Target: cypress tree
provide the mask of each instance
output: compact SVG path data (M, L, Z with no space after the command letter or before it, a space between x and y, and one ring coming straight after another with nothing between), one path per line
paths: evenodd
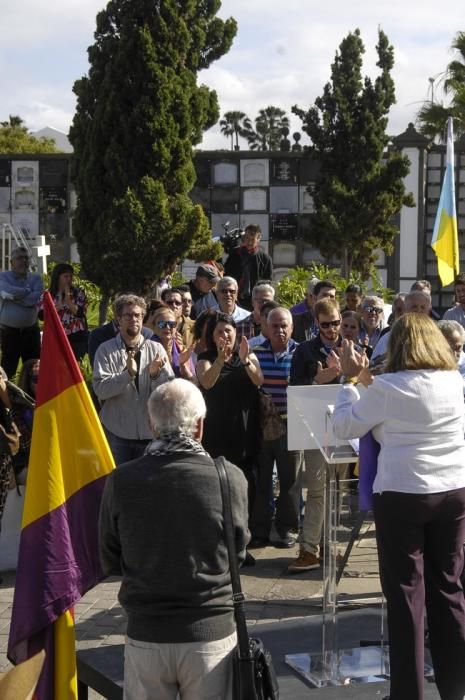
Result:
M394 64L394 53L386 35L380 29L377 48L379 73L374 82L368 77L362 78L362 61L364 46L358 29L344 37L332 65L331 80L325 85L323 93L307 111L294 106L292 111L302 119L304 131L309 135L321 167L320 175L312 191L315 210L312 222L311 241L318 246L324 255L341 261L341 274L348 278L352 269L359 271L367 278L376 259L375 249L380 248L387 253L392 253L394 237L400 232L392 220L403 205L412 206L412 194L406 194L403 179L409 173L409 161L398 152L388 148L389 138L386 132L389 109L395 102L395 91L391 71Z
M219 0L112 0L96 17L95 43L88 49L90 72L74 83L77 106L70 134L75 153L75 179L78 201L74 230L82 263L87 275L108 295L120 290L146 291L153 282L187 255L200 259L219 255L221 249L212 240L207 219L200 206L193 204L188 195L195 181L191 147L200 141L203 132L217 121L219 112L216 93L197 83L197 74L229 50L236 32L235 19L221 20L216 16L221 4Z

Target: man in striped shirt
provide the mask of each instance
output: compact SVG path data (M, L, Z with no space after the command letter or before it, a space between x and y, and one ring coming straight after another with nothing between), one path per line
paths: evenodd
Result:
M264 547L270 543L272 516L270 502L273 466L276 460L280 488L276 506L275 523L277 538L272 543L279 547L293 547L298 540L300 505L300 486L302 451L288 451L287 446L287 429L282 437L274 440L264 440L258 459L258 472L257 487L250 525L252 537L249 547L255 548ZM289 381L292 357L297 344L291 337L293 327L292 316L286 308L278 307L270 312L267 322L268 340L254 349L264 376L263 389L271 395L275 407L287 428L287 388Z

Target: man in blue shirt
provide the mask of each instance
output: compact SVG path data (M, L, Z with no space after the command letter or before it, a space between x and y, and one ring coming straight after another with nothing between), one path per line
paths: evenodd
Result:
M41 274L29 272L30 258L28 250L21 246L12 250L10 258L11 270L0 272L0 318L2 365L8 377L11 378L16 374L19 358L23 363L29 359L40 358L40 333L37 318L37 305L43 290Z

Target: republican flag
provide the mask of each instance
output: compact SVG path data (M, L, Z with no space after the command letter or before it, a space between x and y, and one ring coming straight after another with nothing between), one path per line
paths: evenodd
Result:
M453 282L455 277L459 272L459 253L457 220L455 194L454 161L453 120L450 116L447 121L447 139L446 170L440 197L434 228L431 246L435 252L437 259L439 276L444 287Z
M98 537L98 519L100 503L106 477L114 468L114 463L91 398L63 329L49 293L44 293L45 324L30 457L8 648L8 657L14 664L26 660L44 648L46 652L45 664L34 696L35 700L69 700L77 698L77 686L73 605L104 577L99 564Z

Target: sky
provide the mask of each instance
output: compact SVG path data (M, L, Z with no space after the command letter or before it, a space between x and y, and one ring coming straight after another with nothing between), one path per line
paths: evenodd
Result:
M330 76L332 62L340 42L351 31L359 27L365 47L364 74L376 78L376 48L378 27L386 33L395 50L395 65L392 74L395 82L397 103L390 109L389 134L402 134L424 101L431 98L432 80L435 99L443 99L440 76L454 55L449 48L457 31L465 30L463 0L450 0L446 7L429 0L330 0L318 3L312 0L223 0L219 15L224 18L234 16L238 23L238 32L229 53L200 73L199 80L217 91L221 114L230 110L243 110L253 121L260 108L275 105L285 110L291 118L291 132L301 129L301 121L290 113L294 104L307 109L321 93ZM88 72L87 49L93 42L96 15L106 4L100 0L0 0L2 35L0 46L0 121L7 120L9 114L20 115L32 131L48 126L68 132L75 109L73 82ZM217 125L206 133L200 147L206 149L229 148L230 140L223 136Z

